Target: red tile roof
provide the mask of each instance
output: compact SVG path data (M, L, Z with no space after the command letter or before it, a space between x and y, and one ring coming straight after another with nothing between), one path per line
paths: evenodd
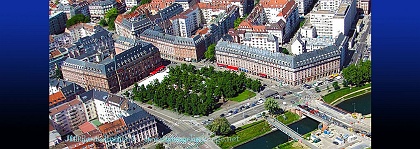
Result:
M74 100L64 103L54 108L50 109L50 115L54 115L58 113L59 112L63 111L78 104L81 104L82 103L81 100L77 99L74 99Z
M297 5L296 5L294 0L292 0L288 2L278 15L278 16L282 16L286 18L290 15L289 14L293 11L293 9L297 7Z
M126 125L123 119L121 118L117 120L110 123L106 123L98 127L98 128L101 132L102 133L104 134L109 133L118 133L117 130L125 126L126 126Z
M78 127L83 133L86 133L91 131L96 130L96 128L93 124L89 122L86 122L84 123Z
M265 8L283 8L284 6L289 0L260 0L259 4L260 4ZM290 0L293 1L295 0Z
M197 31L197 35L198 34L202 35L207 33L209 29L210 28L205 27L207 28L202 29Z
M64 100L65 100L65 98L64 94L60 91L51 95L49 95L49 106L55 105L56 104Z

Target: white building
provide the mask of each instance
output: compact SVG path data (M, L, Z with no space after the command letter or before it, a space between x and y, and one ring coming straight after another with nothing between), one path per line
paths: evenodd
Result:
M284 32L284 35L286 39L291 37L293 32L299 25L299 15L297 3L293 0L261 0L259 4L263 6L263 8L265 15L268 20L268 23L277 23L280 19L284 21L286 24Z
M111 122L123 117L128 116L133 113L142 109L134 103L122 97L110 94L109 93L97 90L91 90L87 92L79 95L77 98L83 101L83 104L86 112L86 116L89 121L97 119L102 123Z
M306 52L306 49L305 42L301 40L300 35L297 35L292 42L291 48L291 52L295 55L298 55Z
M89 6L89 10L91 15L91 18L96 19L103 19L105 15L106 12L113 8L117 8L117 2L114 0L98 0L100 1L96 1L92 2Z
M141 1L142 0L125 0L126 9L129 10L135 6L139 5Z
M95 32L95 27L96 25L92 23L79 23L67 28L66 29L66 33L70 34L72 41L76 42L77 41L81 38L93 35Z
M341 33L342 33L347 36L349 31L351 28L352 24L355 20L356 15L357 13L356 4L356 0L350 0L352 1L344 2L342 3L336 13L332 20L333 26L333 37L335 38Z
M200 11L197 6L196 8L192 8L185 11L180 14L175 16L170 19L172 23L173 31L174 35L176 36L187 37L191 37L195 32L202 24L201 18L202 18Z
M317 37L316 30L317 29L313 26L303 26L300 30L301 37L304 38L313 38Z
M82 101L78 99L74 99L74 100L64 103L56 107L50 109L49 112L49 117L51 121L54 128L62 135L68 134L69 133L77 129L82 124L87 121L85 114L84 106L83 105Z
M355 0L352 0L348 1L343 1L343 3L341 3L336 11L324 10L319 10L311 13L310 16L310 24L317 28L316 29L317 35L322 37L335 38L341 33L345 35L347 35L350 29L356 15L356 2ZM332 5L331 8L332 10Z
M267 50L273 52L279 52L279 44L278 37L274 36L274 35L263 32L264 33L254 32L247 32L244 34L243 43L243 44L248 46L262 49Z
M337 10L339 6L342 2L344 0L320 0L318 1L319 5L319 10L335 11Z
M314 12L310 13L310 24L312 24L316 29L316 33L318 36L325 37L332 37L333 35L333 26L332 19L334 16L335 15L334 12L325 10L321 10Z

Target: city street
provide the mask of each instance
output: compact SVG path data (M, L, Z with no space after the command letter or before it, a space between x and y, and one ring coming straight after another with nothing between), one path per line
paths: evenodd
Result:
M222 109L219 110L212 113L208 116L204 116L196 118L179 114L175 112L144 103L136 102L139 106L154 115L173 131L165 135L165 137L201 137L208 138L212 133L206 129L202 122L217 118L222 114L224 114L228 121L232 124L239 122L238 126L240 126L246 116L248 119L254 117L265 110L263 103L258 103L257 101L262 98L262 93L268 90L272 90L278 92L280 96L290 91L292 92L292 94L288 94L282 99L277 98L275 99L279 104L282 109L286 110L300 104L311 104L314 99L320 99L320 94L327 94L326 88L329 86L330 90L333 91L332 82L324 81L327 78L323 78L306 83L311 85L318 81L323 80L323 84L318 86L322 92L317 94L314 87L307 89L301 86L282 85L278 82L257 76L247 74L248 77L260 80L265 87L261 92L257 93L255 97L246 100L241 102L229 102L228 105L222 105ZM165 145L170 148L183 148L200 146L200 148L219 148L210 138L203 144L192 142L182 143L184 142L166 142ZM203 67L213 66L218 71L225 71L225 68L214 66L215 64L198 62L200 63L190 63L199 69ZM247 109L238 110L238 113L227 116L228 112L256 102L256 106L251 106ZM176 63L167 65L167 67L171 67L182 64L180 61ZM339 80L333 79L341 84L343 79Z
M362 59L364 55L369 54L368 51L371 51L367 49L368 45L367 40L369 34L371 34L371 23L370 16L366 16L365 21L365 26L364 26L362 31L359 34L357 38L358 40L355 47L356 47L351 59L350 64L352 64L356 63L361 59Z

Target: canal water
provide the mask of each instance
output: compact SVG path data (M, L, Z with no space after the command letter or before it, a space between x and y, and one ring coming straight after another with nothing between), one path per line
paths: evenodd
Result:
M289 137L281 131L277 130L259 138L247 143L237 147L234 149L256 149L254 148L263 149L271 149L275 147L288 141ZM362 95L342 102L336 106L349 112L355 111L364 115L371 113L371 93ZM288 126L292 129L303 135L316 129L319 124L320 123L310 118L305 118Z
M257 149L255 148L262 149L271 149L275 147L288 141L289 137L281 131L277 130L259 138L235 148L233 149ZM288 126L290 127L290 128L296 131L300 134L305 134L314 130L318 127L319 123L319 122L309 118L305 118Z
M344 101L337 105L335 106L337 107L347 111L351 113L355 111L355 112L360 113L363 115L371 114L371 93L367 93L369 94L366 94Z

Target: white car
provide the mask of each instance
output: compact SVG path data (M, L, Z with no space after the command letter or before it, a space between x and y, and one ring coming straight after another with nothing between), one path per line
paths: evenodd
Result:
M260 104L264 102L263 100L259 100L258 103Z

